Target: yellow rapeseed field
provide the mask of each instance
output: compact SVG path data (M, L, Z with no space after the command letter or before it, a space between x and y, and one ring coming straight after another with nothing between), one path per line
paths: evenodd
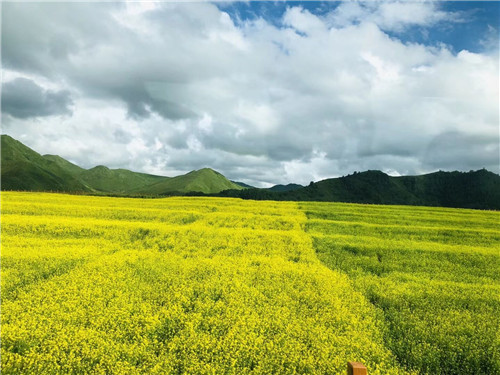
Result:
M2 198L2 374L288 374L344 374L347 360L364 361L372 374L405 374L385 345L376 310L362 294L354 290L352 283L344 273L327 268L317 259L310 236L304 232L307 218L294 202L254 202L231 199L198 198L137 199L73 196L56 194L3 192Z
M483 375L500 374L500 213L494 211L402 206L383 206L330 203L304 203L299 204L308 217L306 230L312 237L319 259L332 269L348 275L357 291L361 292L377 309L384 324L384 342L404 368L423 374Z
M498 213L463 210L294 202L260 202L231 199L194 197L154 199L76 196L62 194L2 192L1 356L2 374L345 374L347 361L362 361L371 374L495 374L500 372L498 324L500 313L499 283L500 237Z

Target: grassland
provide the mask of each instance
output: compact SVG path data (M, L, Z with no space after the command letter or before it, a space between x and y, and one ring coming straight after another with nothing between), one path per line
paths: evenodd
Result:
M56 194L3 192L2 197L2 374L163 374L167 373L228 374L344 374L347 360L363 361L371 374L454 374L459 373L494 374L500 372L499 347L499 213L449 209L285 202L258 202L216 198L135 199L73 196Z

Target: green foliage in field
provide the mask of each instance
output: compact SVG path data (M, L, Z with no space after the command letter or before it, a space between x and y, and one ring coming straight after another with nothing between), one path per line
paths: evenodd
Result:
M308 215L307 230L312 236L318 257L332 269L346 273L353 281L354 287L378 308L385 321L385 342L403 366L422 374L500 374L500 216L498 212L426 208L422 207L393 207L337 204L302 203L301 207Z
M337 374L344 373L347 360L363 361L371 374L408 374L384 344L384 324L379 312L342 272L325 267L316 256L311 239L304 231L307 219L296 203L262 202L207 198L175 198L150 200L3 192L2 197L2 374Z

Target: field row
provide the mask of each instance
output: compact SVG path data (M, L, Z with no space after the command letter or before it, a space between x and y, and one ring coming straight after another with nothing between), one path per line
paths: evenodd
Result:
M2 373L12 374L56 374L65 373L112 374L217 373L236 374L342 374L348 359L365 363L372 374L500 374L500 215L496 212L451 209L323 203L261 202L208 198L135 199L6 192L2 193Z
M307 216L293 203L248 202L236 200L182 198L153 200L78 197L52 194L3 193L2 265L2 372L16 374L48 374L71 373L104 374L163 374L167 373L228 374L332 374L345 372L346 360L360 360L368 366L371 374L407 374L384 343L383 325L376 310L344 273L327 268L317 258L311 238L304 232ZM160 210L159 218L173 215L171 220L154 220L155 210ZM133 219L119 212L136 214ZM193 222L191 214L200 218ZM59 211L66 204L68 211Z
M332 269L347 274L357 290L376 307L385 325L384 341L402 366L422 374L500 374L500 254L500 216L498 212L403 207L346 205L332 204L301 203L301 207L308 215L307 231L312 235L318 258ZM435 219L435 226L429 225Z

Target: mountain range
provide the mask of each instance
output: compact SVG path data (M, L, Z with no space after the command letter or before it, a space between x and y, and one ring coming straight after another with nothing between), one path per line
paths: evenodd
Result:
M80 193L110 194L123 195L150 195L148 196L179 194L194 192L211 194L230 189L237 191L244 188L230 181L221 174L209 168L192 171L184 175L173 177L168 177L134 172L124 169L110 169L104 166L99 166L89 169L82 168L56 155L41 155L8 135L1 135L1 190L54 191Z
M485 169L467 172L437 172L424 175L393 177L379 171L356 172L344 177L332 178L310 183L307 187L297 184L277 185L267 189L259 189L243 183L229 180L221 174L209 168L192 171L184 175L173 177L168 177L134 172L124 169L110 169L104 166L99 166L89 169L82 168L56 155L41 155L8 135L1 135L1 189L6 190L70 192L74 193L136 196L204 195L262 200L318 201L329 201L361 203L437 206L500 210L500 176Z
M220 192L216 196L233 197L258 200L315 201L327 201L357 203L433 206L500 210L500 176L483 169L478 171L462 172L445 172L441 171L424 175L392 177L378 170L371 170L364 172L357 172L351 175L314 182L307 186L287 191L276 191L260 189L230 190Z

